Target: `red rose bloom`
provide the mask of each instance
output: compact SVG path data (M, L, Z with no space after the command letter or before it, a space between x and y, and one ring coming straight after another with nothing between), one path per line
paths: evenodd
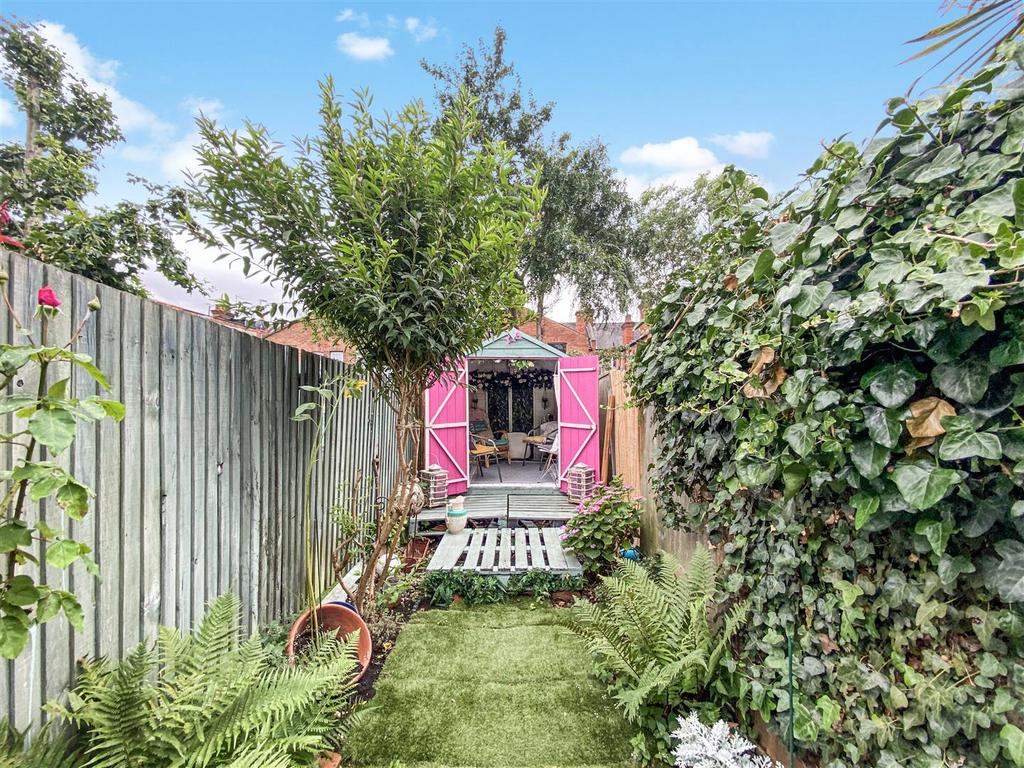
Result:
M38 291L37 300L39 305L55 308L59 307L61 303L53 289L47 286L42 288Z
M0 235L0 244L8 245L19 249L23 247L23 243L15 238L4 235Z

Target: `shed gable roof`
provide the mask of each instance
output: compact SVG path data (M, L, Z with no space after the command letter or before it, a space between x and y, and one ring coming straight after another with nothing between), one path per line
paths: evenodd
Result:
M568 357L565 353L513 327L489 339L480 350L469 356L475 358L499 359L504 358L555 358Z

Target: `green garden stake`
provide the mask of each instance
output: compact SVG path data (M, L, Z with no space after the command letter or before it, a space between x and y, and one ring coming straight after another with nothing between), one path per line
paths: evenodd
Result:
M787 633L788 681L789 715L788 731L787 736L788 768L792 768L794 751L794 725L795 719L794 696L793 673L793 637L791 633Z

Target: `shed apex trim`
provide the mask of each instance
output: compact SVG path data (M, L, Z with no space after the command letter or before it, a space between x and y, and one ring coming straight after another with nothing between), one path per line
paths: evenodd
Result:
M474 358L502 358L506 357L539 358L567 358L567 354L526 333L514 328L510 328L488 340L480 350L469 357Z

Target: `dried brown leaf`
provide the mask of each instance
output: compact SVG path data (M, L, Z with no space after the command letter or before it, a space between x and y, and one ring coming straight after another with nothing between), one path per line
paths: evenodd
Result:
M935 438L945 433L940 421L943 417L956 415L956 410L949 402L937 397L929 397L910 403L911 417L904 421L908 431L913 438Z

